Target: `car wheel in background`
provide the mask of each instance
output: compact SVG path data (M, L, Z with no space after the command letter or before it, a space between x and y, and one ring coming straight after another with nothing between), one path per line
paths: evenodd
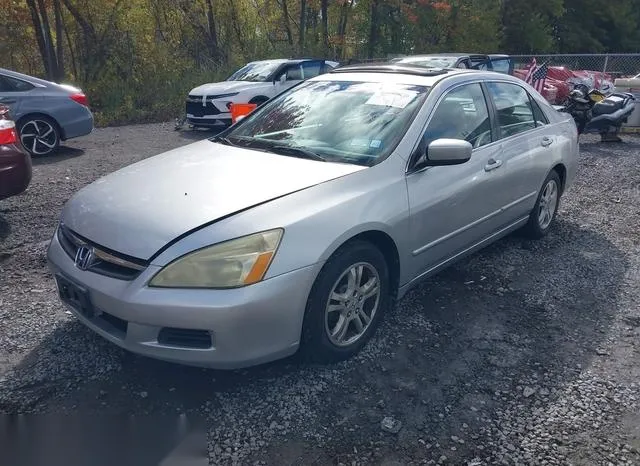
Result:
M334 362L346 359L358 353L371 337L391 303L389 270L383 254L372 244L362 241L354 241L340 248L324 265L313 286L307 302L302 334L301 351L307 359L318 362Z
M247 103L253 104L257 104L255 105L260 106L269 100L267 97L263 96L258 96L253 98Z
M528 223L523 228L523 233L528 237L534 239L539 239L546 235L553 225L559 205L562 192L562 186L560 178L556 170L552 170L545 180L540 191L534 208L530 215Z
M52 154L58 149L60 142L60 136L57 124L54 120L45 116L37 115L39 116L26 117L21 120L19 124L19 132L21 141L26 150L32 155L37 155L42 156Z

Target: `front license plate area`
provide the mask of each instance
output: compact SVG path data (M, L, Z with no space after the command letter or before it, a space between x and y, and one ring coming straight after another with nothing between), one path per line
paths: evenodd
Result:
M67 279L59 275L56 275L56 281L61 300L69 305L85 317L90 318L94 317L95 313L89 295L88 291Z

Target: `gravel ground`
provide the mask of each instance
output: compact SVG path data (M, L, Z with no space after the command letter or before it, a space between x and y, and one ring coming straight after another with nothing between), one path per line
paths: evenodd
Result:
M160 414L200 416L207 425L209 458L211 464L336 464L351 465L456 464L475 465L498 464L640 464L640 232L640 139L625 135L625 143L604 145L589 137L583 138L580 170L575 187L564 197L555 231L539 243L509 237L453 267L411 292L381 326L377 336L355 360L325 367L300 364L295 358L244 371L222 372L176 366L127 354L78 324L59 303L45 261L45 250L62 206L71 194L99 176L136 161L209 135L205 133L173 132L171 124L99 129L89 136L69 143L58 156L34 161L34 181L26 194L0 203L0 413Z

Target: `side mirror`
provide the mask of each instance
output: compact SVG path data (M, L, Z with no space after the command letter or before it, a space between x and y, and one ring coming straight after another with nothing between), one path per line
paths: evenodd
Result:
M428 145L424 158L424 164L428 166L432 166L455 165L467 162L471 157L473 148L471 144L465 140L441 138L433 141Z

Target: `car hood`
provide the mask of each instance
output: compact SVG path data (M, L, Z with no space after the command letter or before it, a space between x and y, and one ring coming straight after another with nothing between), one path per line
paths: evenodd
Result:
M246 89L250 89L255 88L257 85L266 84L261 82L237 81L224 81L224 82L204 84L193 89L189 93L189 95L203 96L204 95L209 96L223 94L233 92L240 92Z
M63 210L62 220L66 226L85 238L113 251L146 260L173 239L199 227L246 209L280 197L366 168L362 166L314 161L224 145L205 140L182 147L131 165L98 180L82 189L68 201Z

